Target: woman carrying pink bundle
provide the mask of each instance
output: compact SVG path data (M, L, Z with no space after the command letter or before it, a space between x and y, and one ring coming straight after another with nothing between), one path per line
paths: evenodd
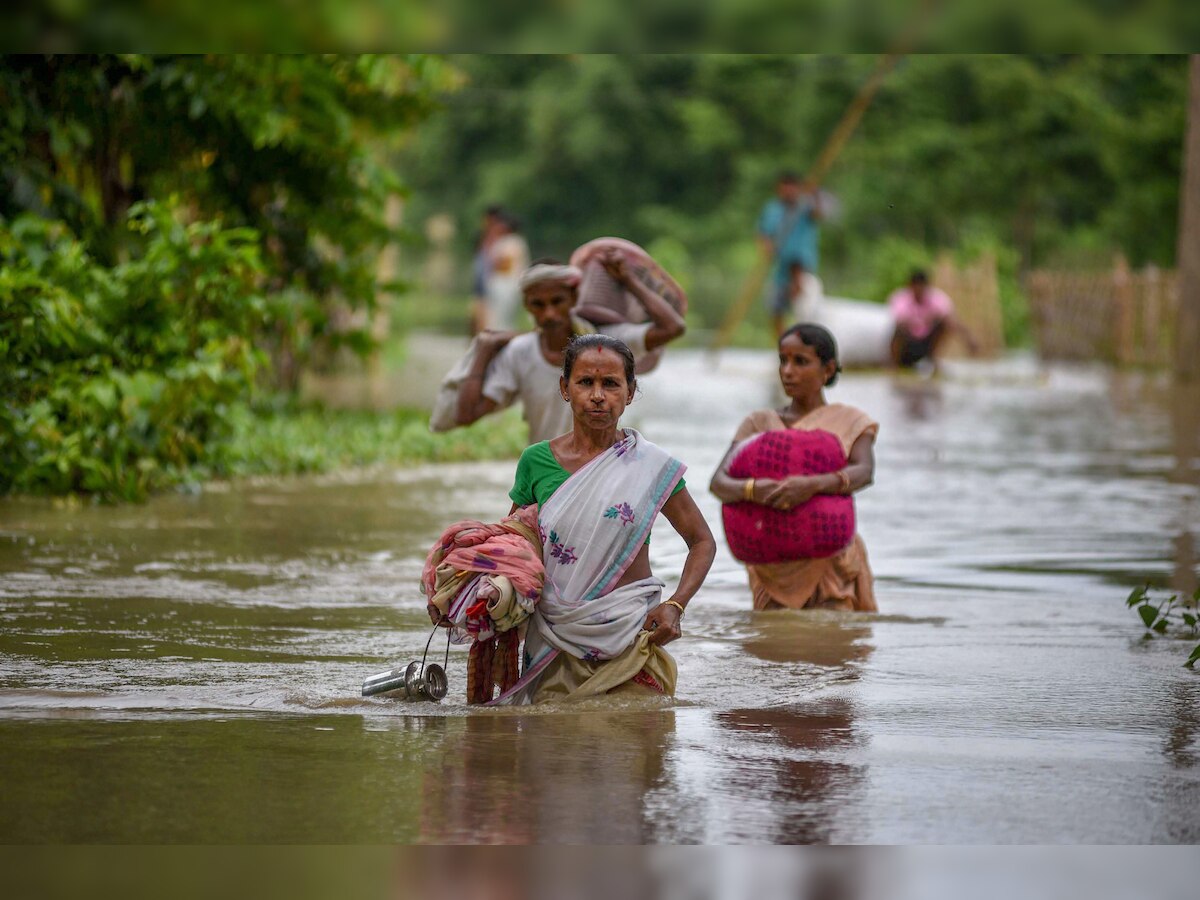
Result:
M864 543L853 527L853 506L849 496L872 483L874 474L874 442L879 427L865 412L844 404L828 404L823 389L834 384L840 371L834 337L822 326L804 323L786 330L779 341L779 375L790 402L782 408L754 411L741 423L727 452L710 483L710 491L726 505L726 531L733 554L747 563L755 609L822 607L876 612L872 576Z

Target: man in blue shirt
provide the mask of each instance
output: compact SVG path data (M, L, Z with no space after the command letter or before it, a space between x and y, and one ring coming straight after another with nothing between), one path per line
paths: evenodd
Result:
M822 215L818 190L792 171L783 171L778 178L776 185L777 198L767 203L759 218L757 227L759 243L768 259L775 260L767 303L777 337L781 336L787 325L785 318L790 309L792 294L805 274L817 272L819 223Z

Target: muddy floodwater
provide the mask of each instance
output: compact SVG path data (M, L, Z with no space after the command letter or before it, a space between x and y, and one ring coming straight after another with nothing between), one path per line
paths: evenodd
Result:
M1041 368L1028 360L952 365L942 382L849 372L828 397L862 407L880 420L876 484L858 497L859 526L873 562L881 614L751 612L744 570L729 556L707 481L744 413L777 402L773 361L767 353L672 351L625 419L689 464L688 483L718 536L718 561L684 620L684 638L670 646L679 663L679 696L671 703L596 700L572 707L482 711L464 705L465 650L450 651L450 696L438 706L359 697L363 677L421 655L429 627L416 586L425 551L446 524L463 517L493 519L507 511L512 460L216 486L115 508L27 500L0 500L0 842L1194 842L1200 839L1200 675L1181 667L1196 639L1147 639L1123 598L1142 582L1189 592L1196 587L1200 540L1199 400L1148 376L1120 377L1100 369ZM684 545L661 520L650 546L654 571L672 584L684 560Z

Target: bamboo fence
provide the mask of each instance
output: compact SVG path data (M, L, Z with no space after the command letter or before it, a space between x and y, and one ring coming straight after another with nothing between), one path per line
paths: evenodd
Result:
M947 293L954 302L956 316L978 343L980 355L993 358L1004 351L1004 338L997 273L997 264L994 254L985 253L972 262L962 266L956 265L949 253L941 253L936 260L931 273L932 283ZM960 339L948 342L946 355L951 357L965 355L966 347Z
M1150 266L1133 272L1123 257L1118 257L1110 271L1089 273L1036 270L1029 274L1026 285L1033 315L1035 338L1040 356L1046 360L1099 361L1120 365L1153 368L1170 367L1173 357L1173 336L1179 301L1177 273Z

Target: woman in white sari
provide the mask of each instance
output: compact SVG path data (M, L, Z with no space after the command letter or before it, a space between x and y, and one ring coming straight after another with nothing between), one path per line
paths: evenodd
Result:
M716 554L714 537L682 480L684 465L631 429L622 429L618 423L636 388L633 354L620 340L601 334L577 337L566 349L560 386L562 398L572 406L573 431L531 446L522 454L511 495L515 508L537 502L546 573L542 596L528 622L521 680L494 703L513 704L582 698L619 690L647 690L674 695L677 668L663 646L681 635L680 620L687 605L703 581ZM688 553L675 594L663 602L664 583L651 573L647 546L652 525L660 510L688 545Z

